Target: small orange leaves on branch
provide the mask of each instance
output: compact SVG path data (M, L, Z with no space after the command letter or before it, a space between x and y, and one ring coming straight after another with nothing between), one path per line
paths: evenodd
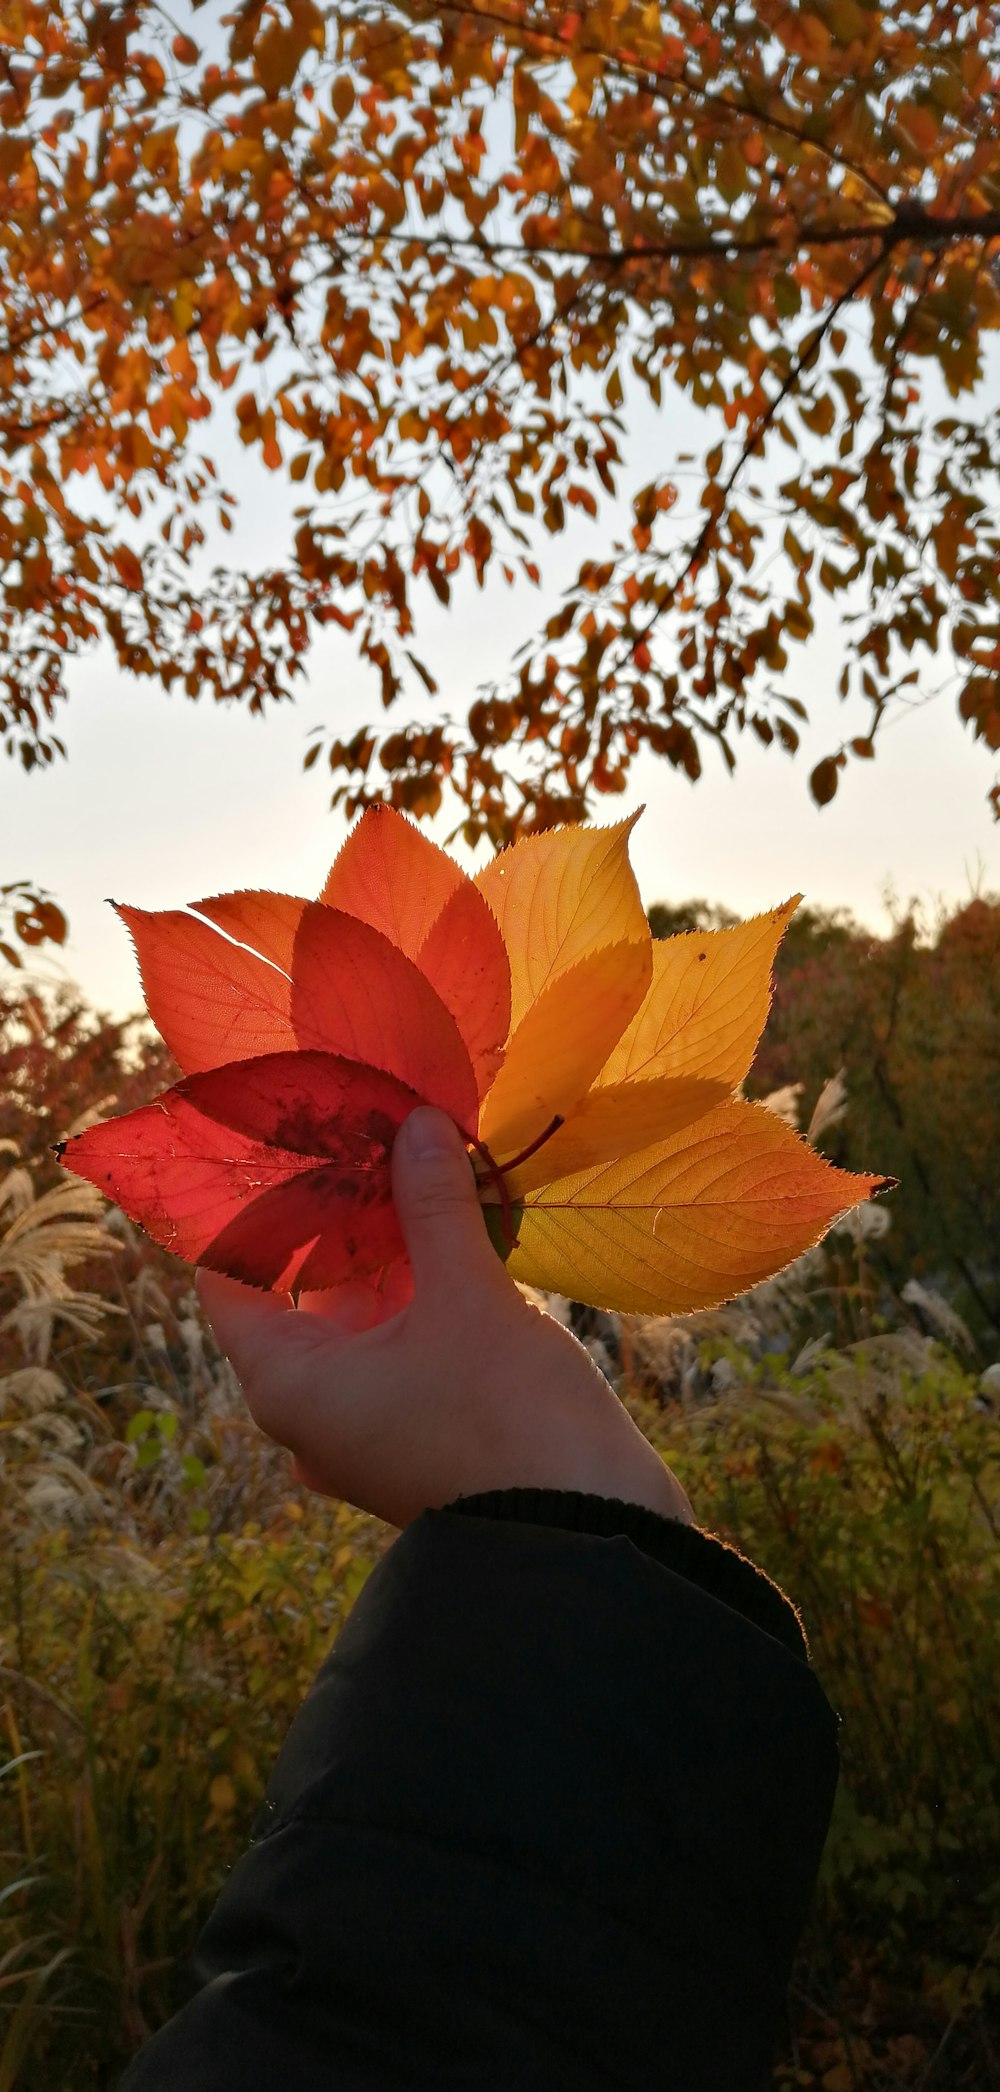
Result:
M712 1305L781 1268L887 1180L839 1172L766 1110L734 1099L767 1014L775 949L795 902L737 928L680 936L654 946L627 855L633 818L606 830L567 826L518 840L473 880L399 814L383 808L367 811L344 843L318 901L246 890L203 900L186 912L118 908L135 941L148 1009L184 1073L156 1102L69 1139L60 1150L66 1166L102 1189L159 1242L191 1260L261 1287L295 1292L365 1281L388 1302L406 1254L392 1205L389 1167L394 1134L415 1105L431 1102L452 1116L470 1150L490 1235L514 1276L600 1306L661 1312Z
M213 58L154 1L20 0L3 11L0 212L17 266L0 267L0 739L29 768L62 749L48 728L75 654L103 641L128 674L263 709L296 693L315 633L336 625L370 673L377 716L412 694L422 713L405 731L345 720L319 741L348 818L379 801L423 819L454 789L466 839L499 842L585 817L646 749L697 780L708 737L732 767L739 733L795 753L804 707L784 686L794 650L815 642L818 596L850 594L863 607L842 629L846 694L865 709L844 760L869 757L909 673L950 647L962 662L992 642L1000 612L1000 569L992 536L997 414L969 400L1000 317L996 8L992 0L813 1L756 11L691 0L673 29L643 0L518 9L248 0L226 15L227 41ZM463 581L541 582L540 547L620 492L625 418L640 390L659 411L675 386L705 423L702 443L675 457L668 417L628 529L581 562L563 600L459 722L425 718L438 684L414 632L423 604L458 602ZM248 464L295 487L293 522L278 502L263 570L249 568L229 490L202 449L202 422L239 438ZM996 748L996 665L992 695L956 680L964 729ZM159 533L138 552L137 524L155 511ZM821 805L838 780L826 765L813 781ZM786 447L795 469L754 473ZM225 541L206 581L193 563Z
M0 957L17 970L23 966L23 960L12 939L17 938L24 947L35 948L45 943L64 944L68 931L68 924L64 912L47 894L40 892L28 881L15 881L0 885Z

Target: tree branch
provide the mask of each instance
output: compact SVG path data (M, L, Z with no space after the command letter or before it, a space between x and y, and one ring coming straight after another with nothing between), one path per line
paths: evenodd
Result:
M882 263L885 256L881 253L866 265L838 297L795 359L773 398L748 433L740 453L721 488L722 498L718 511L708 516L678 575L632 644L644 643L663 614L673 603L681 587L700 563L725 514L733 488L753 454L757 451L769 427L805 372L814 361L841 312L857 295L867 280Z
M618 266L631 262L720 258L725 261L741 255L877 241L886 249L910 241L938 247L965 239L1000 239L1000 211L934 216L904 202L889 219L863 219L853 223L827 226L803 224L791 238L768 232L741 241L734 233L712 233L700 239L681 239L620 248L564 247L513 241L486 241L475 237L389 230L374 233L338 228L337 240L372 245L417 246L432 251L459 252L466 247L485 257L555 258L562 262L590 262Z

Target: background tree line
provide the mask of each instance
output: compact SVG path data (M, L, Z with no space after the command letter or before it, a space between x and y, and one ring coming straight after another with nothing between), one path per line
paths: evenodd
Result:
M897 909L890 935L876 938L843 911L797 910L777 952L774 1000L746 1093L760 1098L788 1084L802 1084L801 1124L805 1127L823 1084L842 1067L847 1084L848 1110L821 1138L825 1153L852 1170L870 1166L873 1157L901 1182L885 1203L891 1226L870 1252L898 1289L912 1276L940 1284L992 1350L1000 1349L1000 1184L995 1163L1000 1147L1000 900L984 894L928 925L914 907ZM675 908L656 903L649 912L656 935L736 920L727 911L696 900Z

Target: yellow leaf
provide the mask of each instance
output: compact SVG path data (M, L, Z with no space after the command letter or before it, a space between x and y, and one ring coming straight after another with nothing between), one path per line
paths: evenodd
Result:
M597 1164L603 1164L665 1140L702 1117L727 1099L728 1085L689 1078L665 1078L612 1084L591 1090L551 1138L507 1178L511 1198L520 1199L543 1184Z
M711 932L689 932L653 944L653 978L645 1002L600 1073L601 1085L637 1078L695 1075L704 1080L719 1080L732 1088L747 1075L770 1006L772 961L782 934L801 897L797 895L781 907L732 928Z
M581 1171L527 1195L516 1244L506 1264L511 1277L591 1305L626 1312L687 1313L718 1304L779 1271L819 1239L836 1216L867 1199L886 1180L837 1170L764 1106L729 1101L666 1142L619 1161Z
M499 923L512 965L512 1026L548 984L597 947L649 938L648 924L628 855L628 839L639 813L607 829L565 827L522 838L503 850L473 881L489 903Z
M651 939L640 942L620 942L594 950L551 978L516 1026L506 1049L503 1064L482 1105L479 1133L497 1162L503 1162L540 1135L556 1115L566 1118L588 1090L612 1046L641 1003L649 983L651 967Z
M219 1816L231 1813L236 1807L237 1797L233 1781L228 1774L218 1774L211 1780L209 1791L209 1797L212 1808Z

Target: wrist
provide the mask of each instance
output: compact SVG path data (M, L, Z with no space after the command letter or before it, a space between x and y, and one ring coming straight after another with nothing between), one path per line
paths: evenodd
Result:
M622 1444L620 1438L606 1459L589 1463L585 1477L568 1485L592 1494L645 1508L661 1516L689 1524L695 1523L693 1510L686 1494L675 1476L638 1429L633 1425L635 1444Z
M691 1525L695 1522L692 1507L682 1487L662 1461L654 1454L655 1465L616 1480L612 1476L605 1479L598 1493L647 1509L661 1516Z

